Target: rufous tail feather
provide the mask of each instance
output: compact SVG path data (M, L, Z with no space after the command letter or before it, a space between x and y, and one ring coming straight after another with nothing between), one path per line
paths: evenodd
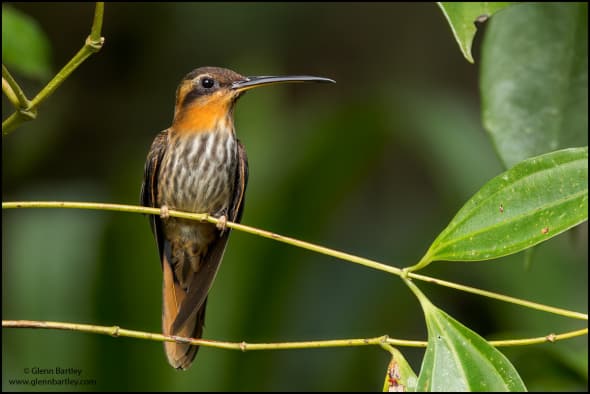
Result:
M171 332L172 327L186 294L177 282L175 283L171 266L164 256L162 267L163 267L163 298L162 321L162 327L164 335L173 335L196 339L201 338L206 305L206 300L198 311L185 322L178 332ZM196 355L199 348L198 346L173 342L164 342L165 351L168 361L173 368L185 370L190 366Z

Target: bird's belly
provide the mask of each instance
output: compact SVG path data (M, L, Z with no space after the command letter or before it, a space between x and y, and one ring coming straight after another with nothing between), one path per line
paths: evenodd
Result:
M234 190L237 160L237 143L232 133L211 132L188 136L179 136L171 142L163 161L163 166L160 171L159 193L159 204L168 206L169 208L199 213L220 214L226 214L229 208Z

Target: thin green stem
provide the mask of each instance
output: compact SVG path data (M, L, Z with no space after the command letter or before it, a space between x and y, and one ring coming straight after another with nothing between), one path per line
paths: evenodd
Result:
M126 337L163 342L175 342L226 349L243 351L258 350L275 350L298 349L367 346L380 346L393 354L392 346L411 347L427 347L427 341L406 340L391 338L387 335L371 338L363 338L331 340L263 343L231 342L180 337L120 328L119 326L103 326L62 322L57 322L22 320L2 320L2 327L9 328L31 328L64 330L107 335L115 337ZM542 337L510 340L490 341L490 344L496 347L530 345L574 338L588 334L588 328L559 334L552 334Z
M4 81L5 80L12 93L16 99L16 105L13 101L13 98L9 98L13 104L17 109L27 109L29 106L29 101L25 94L16 81L12 76L4 64L2 64L3 90L8 96L10 94L6 92Z
M3 135L7 133L25 121L34 119L36 116L36 109L30 107L30 102L16 81L12 76L4 64L2 66L2 78L3 76L2 85L3 91L16 109L17 110L2 122Z
M31 101L31 107L36 107L53 93L71 74L82 63L92 54L99 51L104 43L104 38L100 37L100 33L102 26L102 21L104 9L104 2L97 2L95 9L95 13L90 35L86 40L83 46L78 52L60 71Z
M536 303L455 283L409 272L395 267L357 256L321 246L241 224L230 222L225 225L230 228L267 238L347 261L406 278L416 279L507 302L542 311L577 319L588 320L588 315L577 312ZM162 209L138 206L114 204L70 202L2 202L2 209L19 208L63 208L105 210L150 214L162 214ZM170 216L213 223L218 224L218 219L207 214L198 214L172 210L168 210L164 213Z
M104 10L104 2L97 2L95 8L95 12L90 34L86 40L83 46L76 54L34 98L25 106L21 106L20 110L13 114L2 123L2 132L4 136L8 134L25 121L35 119L37 107L55 91L71 74L82 63L91 55L101 49L105 39L100 36L101 32ZM3 78L4 77L4 65L3 67ZM18 91L15 92L18 97ZM11 85L14 91L14 86Z
M90 35L90 41L96 44L100 43L102 46L102 41L101 35L102 27L104 12L104 2L97 2L96 4L94 17Z
M496 347L503 347L516 346L531 345L545 343L553 343L560 340L570 339L588 334L588 328L587 328L559 334L554 334L552 333L545 336L532 338L519 339L509 340L505 340L489 341L490 344Z
M431 302L430 301L414 283L407 277L402 275L402 279L418 300L420 303L422 308L426 313L426 310L432 306Z
M102 326L61 322L32 321L28 320L2 320L2 326L9 328L32 328L66 330L99 334L117 337L127 337L164 342L165 341L171 342L188 343L195 345L242 351L263 350L276 350L299 349L344 347L380 345L391 340L399 346L416 346L416 341L406 341L383 336L372 338L345 339L339 340L300 341L294 342L256 343L219 341L171 336L154 333L124 329L117 326ZM419 346L424 346L425 342L419 342Z
M257 235L301 248L347 261L361 265L381 271L390 273L398 276L402 276L402 269L388 265L372 260L332 249L311 243L280 235L275 233L236 223L232 223L231 228L248 233ZM211 221L212 217L207 220Z
M406 275L410 278L419 280L439 285L490 298L530 308L571 318L583 320L588 320L588 315L581 313L560 308L553 307L513 297L468 286L431 277L410 272Z
M395 348L390 344L386 342L384 343L380 343L380 345L381 347L392 355L393 358L396 354Z
M19 102L17 97L13 90L5 78L3 76L2 81L2 90L5 95L14 107L17 108L19 107Z
M9 117L2 122L2 130L3 136L8 134L21 124L26 121L34 119L34 117L26 116L21 111L17 111L12 113Z
M2 202L2 209L25 208L54 208L77 209L100 210L149 214L160 214L161 210L158 208L152 208L140 206L104 203L82 202L68 202L46 201L33 201L29 202ZM169 211L170 216L198 220L202 221L208 216L205 214L198 214L186 213L178 211Z
M252 227L227 221L226 226L229 228L256 235L312 251L323 254L385 272L400 276L403 273L401 269L371 260L311 243ZM123 211L135 213L157 214L161 214L161 210L157 208L152 208L136 206L115 204L93 203L65 202L2 202L2 209L15 208L66 208ZM208 222L217 224L219 220L207 214L198 214L172 210L166 212L169 216Z

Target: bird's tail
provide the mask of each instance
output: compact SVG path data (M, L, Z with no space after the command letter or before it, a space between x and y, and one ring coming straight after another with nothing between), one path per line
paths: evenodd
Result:
M186 294L182 288L174 280L172 268L165 257L162 265L163 271L163 308L162 313L163 333L167 335L173 335L190 338L201 338L203 329L206 305L206 298L198 311L194 314L190 316L178 331L172 333L172 327ZM168 361L173 368L184 370L188 369L193 361L200 347L192 345L174 342L164 342L165 351Z

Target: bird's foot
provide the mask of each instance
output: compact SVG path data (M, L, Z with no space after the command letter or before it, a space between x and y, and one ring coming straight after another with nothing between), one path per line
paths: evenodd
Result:
M169 209L167 205L164 205L160 207L160 217L163 219L167 219L170 217L169 213Z
M227 216L225 215L223 215L218 218L218 222L216 223L216 227L220 230L222 234L227 228Z

